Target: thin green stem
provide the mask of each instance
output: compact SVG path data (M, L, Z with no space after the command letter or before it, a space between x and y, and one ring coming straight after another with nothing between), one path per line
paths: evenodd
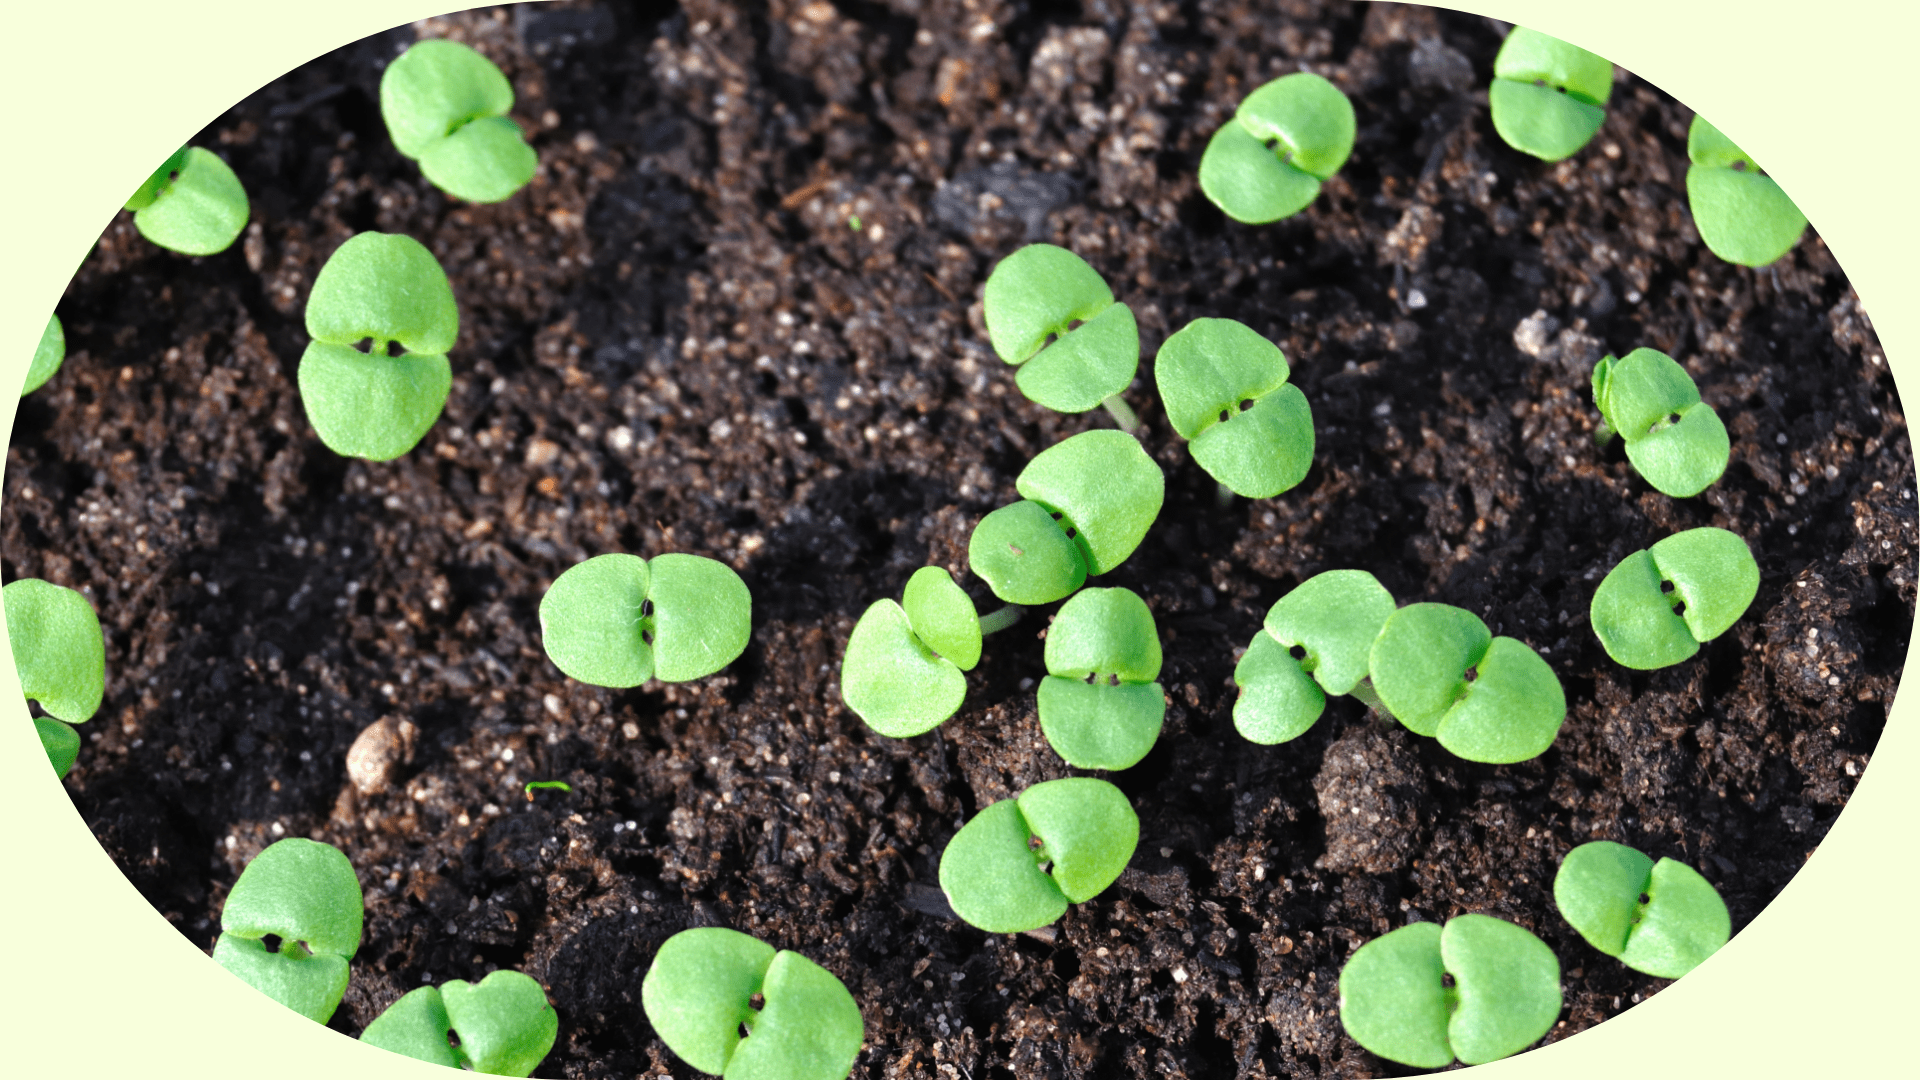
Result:
M1021 605L1009 604L997 610L979 617L980 626L982 635L988 635L1012 626L1020 620L1025 610Z
M1371 683L1370 678L1364 678L1356 684L1351 692L1352 696L1383 716L1392 720L1392 714L1381 701Z
M1120 429L1130 433L1140 425L1137 414L1117 393L1103 400L1101 404L1111 415Z
M1605 447L1613 438L1615 433L1606 421L1602 420L1594 434L1595 441L1598 446Z
M1217 482L1216 501L1219 508L1224 509L1229 508L1233 503L1236 493L1223 482Z

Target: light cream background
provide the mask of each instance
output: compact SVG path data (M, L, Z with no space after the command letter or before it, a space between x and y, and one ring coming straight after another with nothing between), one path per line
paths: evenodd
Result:
M449 8L413 0L148 0L12 4L3 19L6 162L0 180L0 385L15 386L71 271L151 167L233 103L283 73L350 40ZM370 1050L295 1016L225 974L153 911L107 859L49 771L27 719L10 655L0 653L0 797L11 814L0 830L0 916L8 930L0 1008L10 1046L0 1057L8 1076L436 1077L438 1068ZM1531 25L1601 53L1708 115L1782 182L1830 243L1874 317L1906 400L1915 400L1915 227L1910 72L1920 15L1898 0L1605 0L1512 0L1449 5ZM1481 1070L1498 1078L1884 1076L1917 1067L1897 1056L1920 1010L1920 951L1910 919L1919 888L1912 828L1920 821L1916 702L1903 693L1856 795L1808 866L1734 942L1689 977L1601 1027ZM0 429L10 431L17 400L0 392Z

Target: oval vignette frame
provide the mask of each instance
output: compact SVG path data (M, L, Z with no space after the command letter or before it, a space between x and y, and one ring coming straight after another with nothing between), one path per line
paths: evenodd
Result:
M1920 943L1896 934L1868 949L1857 926L1896 925L1920 872L1877 856L1900 848L1900 823L1920 818L1920 756L1913 705L1900 693L1865 776L1808 866L1715 957L1647 1003L1567 1040L1480 1068L1517 1080L1612 1076L1628 1061L1644 1075L1678 1077L1737 1071L1752 1077L1799 1076L1815 1070L1876 1075L1902 1054L1899 1022L1920 1000L1894 973L1920 965ZM3 75L10 99L35 103L15 116L19 144L54 148L66 165L58 186L25 169L0 173L0 194L35 213L14 218L0 297L0 372L17 384L69 273L155 162L248 93L325 52L399 24L470 6L409 0L347 0L309 9L226 0L178 0L159 24L145 17L151 6L112 1L20 11L9 20L22 41L86 41L96 61L82 72L61 49L21 50ZM9 890L0 902L10 920L26 926L54 899L74 938L46 935L18 944L11 956L30 981L11 1001L15 1029L40 1036L14 1052L38 1074L193 1076L241 1071L264 1060L288 1077L438 1077L438 1067L376 1052L288 1012L219 969L151 908L99 848L47 768L27 716L9 651L0 649L0 696L13 719L0 725L0 787L13 823L0 832L6 862L42 883L43 896ZM1880 0L1837 0L1815 24L1785 0L1713 0L1689 6L1642 0L1584 9L1545 0L1437 5L1526 24L1600 53L1711 117L1794 194L1855 284L1879 334L1903 397L1916 401L1909 316L1895 300L1920 274L1900 254L1915 225L1876 220L1873 208L1897 205L1898 163L1856 176L1822 173L1816 157L1796 155L1790 132L1818 126L1866 144L1874 114L1847 115L1848 103L1898 100L1899 47L1920 29L1920 14ZM140 1061L79 1066L75 1046L108 1015L118 1036L144 1048ZM176 96L166 113L110 144L91 133L123 130L113 118L157 85ZM170 56L222 57L224 64L181 69ZM1817 72L1845 66L1852 78L1824 83ZM0 393L9 432L19 399ZM226 1015L219 1041L206 1038L213 1017ZM1763 84L1787 93L1745 94Z

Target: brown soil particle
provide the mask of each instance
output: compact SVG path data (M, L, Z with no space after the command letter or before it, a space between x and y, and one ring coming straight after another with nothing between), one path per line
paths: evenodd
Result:
M1916 539L1913 452L1885 358L1843 274L1817 235L1763 271L1725 265L1701 246L1684 201L1686 108L1624 72L1594 143L1555 166L1510 151L1491 130L1483 92L1503 28L1454 12L1318 0L1045 3L998 0L686 0L683 6L576 3L479 11L396 29L316 60L239 103L194 139L229 159L253 198L253 223L234 250L194 260L148 246L121 216L60 302L72 355L52 382L23 401L7 456L2 570L85 589L107 629L109 689L66 787L106 851L183 935L210 947L225 893L248 858L282 835L315 836L349 854L367 894L366 933L335 1028L353 1034L408 988L510 966L547 985L562 1027L542 1076L694 1076L655 1039L638 1006L638 981L662 939L692 925L728 925L811 956L849 984L868 1022L857 1077L1355 1077L1403 1072L1356 1047L1338 1024L1336 976L1357 945L1408 921L1485 911L1540 933L1566 972L1562 1039L1665 986L1592 951L1552 908L1550 879L1571 845L1606 837L1698 867L1744 927L1799 869L1848 799L1884 725L1913 620ZM1037 451L1108 418L1054 414L1023 399L983 339L977 300L995 260L1038 238L1085 255L1138 315L1147 362L1127 397L1168 480L1166 509L1136 555L1100 582L1142 593L1162 630L1169 711L1160 744L1117 782L1142 818L1141 848L1116 886L1037 934L992 937L953 920L935 883L940 851L979 807L1068 770L1043 743L1033 712L1047 610L990 639L961 713L936 732L903 742L871 734L838 700L839 655L858 613L931 562L991 603L964 566L967 534ZM1294 743L1254 747L1233 730L1231 670L1273 600L1317 571L1366 568L1400 600L1455 603L1542 651L1565 685L1571 711L1552 750L1513 767L1466 763L1339 700ZM336 458L312 434L294 384L306 291L332 249L366 228L411 234L440 257L462 308L448 408L414 453L382 465ZM700 553L734 565L754 592L753 642L724 673L692 684L609 691L568 681L543 657L536 606L561 570L605 551ZM1235 317L1282 346L1316 417L1315 467L1293 492L1224 507L1160 411L1149 360L1164 337L1198 316ZM504 67L541 166L529 188L498 206L452 203L391 148L376 106L381 67L418 34L465 39ZM1613 665L1586 624L1590 593L1617 560L1674 531L1708 524L1748 537L1763 577L1749 614L1691 661L1652 673ZM1352 96L1360 129L1353 157L1305 213L1265 228L1230 223L1196 191L1199 152L1245 92L1306 67ZM1590 364L1645 344L1677 357L1733 432L1733 464L1703 496L1670 500L1593 439Z
M1320 771L1313 780L1319 814L1325 823L1325 854L1315 863L1318 868L1344 872L1358 871L1374 875L1399 873L1422 847L1427 806L1427 784L1409 734L1403 729L1376 724L1357 725L1327 747Z

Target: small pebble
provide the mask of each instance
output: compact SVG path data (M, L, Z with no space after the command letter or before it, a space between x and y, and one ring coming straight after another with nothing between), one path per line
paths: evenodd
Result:
M392 717L383 717L367 727L359 734L347 752L346 761L348 776L360 794L369 795L384 791L392 781L395 772L401 763L412 759L416 728L408 721Z

